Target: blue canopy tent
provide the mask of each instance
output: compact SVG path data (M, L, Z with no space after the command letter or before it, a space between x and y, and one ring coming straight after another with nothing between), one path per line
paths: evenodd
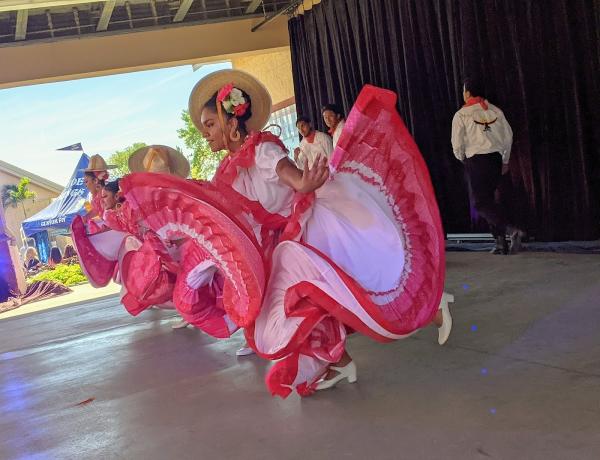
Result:
M22 226L24 232L27 237L33 237L38 247L38 252L43 262L47 262L47 258L50 251L49 247L48 230L59 230L68 231L73 220L78 215L82 215L86 213L84 206L88 193L84 183L84 169L88 166L89 157L83 152L68 184L60 195L48 206L36 214L23 221Z

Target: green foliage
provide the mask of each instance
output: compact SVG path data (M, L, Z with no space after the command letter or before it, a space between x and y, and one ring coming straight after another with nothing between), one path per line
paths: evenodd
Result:
M17 185L4 185L2 189L2 202L4 207L12 206L16 208L19 204L22 206L23 212L26 218L25 206L24 202L29 199L35 199L36 193L30 190L29 187L30 179L26 177L22 177Z
M128 160L132 153L141 148L146 146L148 144L141 142L137 142L132 145L122 150L117 151L110 156L107 163L118 166L117 168L111 171L111 176L122 177L130 172L128 165Z
M87 278L83 273L79 264L66 265L64 264L58 264L54 269L42 272L31 278L30 282L46 280L61 283L67 286L71 286L82 283L87 282Z
M212 152L208 143L194 125L188 110L183 110L181 116L181 120L185 123L183 127L177 130L178 137L184 141L184 145L193 152L190 160L191 170L191 176L196 179L200 179L207 180L212 178L220 162L226 153L224 151L216 153Z
M2 194L3 205L6 207L8 206L17 207L17 205L29 199L33 199L36 197L36 193L29 190L28 186L30 182L30 179L26 177L22 177L17 185L6 185L3 187Z

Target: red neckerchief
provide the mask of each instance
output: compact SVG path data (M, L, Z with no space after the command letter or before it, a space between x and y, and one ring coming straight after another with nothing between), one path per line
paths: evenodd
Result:
M316 131L314 130L307 136L303 138L307 141L307 142L311 144L314 143L315 138L316 134Z
M286 152L288 151L281 139L270 132L265 132L254 132L247 137L244 143L238 151L230 153L222 160L216 172L214 180L218 182L224 182L231 186L237 176L237 168L240 167L248 169L255 164L255 150L258 145L265 142L271 142L276 144Z
M468 107L479 103L484 110L488 110L488 106L487 102L484 98L480 97L469 97L463 107Z
M331 136L333 136L333 135L339 126L339 125L343 120L344 119L340 119L334 128L332 128L328 130L328 134Z

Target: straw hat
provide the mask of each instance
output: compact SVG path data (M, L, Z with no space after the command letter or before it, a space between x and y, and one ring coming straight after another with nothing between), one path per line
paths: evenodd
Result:
M176 175L183 178L187 178L190 172L190 166L189 162L182 153L170 147L162 145L150 145L137 150L129 157L128 164L131 172L151 172Z
M266 124L270 117L272 104L271 97L266 87L250 74L239 70L221 70L208 75L199 81L194 87L189 99L189 111L193 122L198 130L202 130L202 125L200 120L201 114L205 104L224 86L231 83L236 87L248 94L251 100L251 108L252 116L246 122L246 126L249 132L262 130Z
M97 155L92 155L88 164L88 167L83 170L85 172L100 172L110 170L118 167L115 165L108 165L104 159L101 155L95 154Z

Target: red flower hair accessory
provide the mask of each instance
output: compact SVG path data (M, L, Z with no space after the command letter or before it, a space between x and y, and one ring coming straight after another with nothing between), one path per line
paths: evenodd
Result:
M107 180L109 177L109 172L107 171L98 171L94 172L95 177L99 180Z
M225 112L236 117L240 117L245 114L250 106L250 104L244 96L241 90L235 87L233 83L229 83L220 89L217 95L217 101L222 104L222 106Z

